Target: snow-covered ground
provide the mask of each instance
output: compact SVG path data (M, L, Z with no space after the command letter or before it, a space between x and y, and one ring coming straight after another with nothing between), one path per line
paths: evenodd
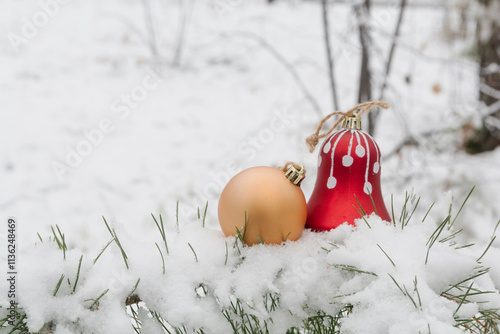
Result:
M150 213L162 214L167 224L174 225L178 200L180 221L192 221L198 207L203 208L208 200L207 226L218 234L217 199L225 183L239 170L256 165L279 165L290 160L304 164L309 172L301 187L308 198L314 185L317 153L308 153L304 140L311 134L320 118L277 53L293 66L325 115L332 110L319 3L308 1L278 1L270 5L263 1L151 1L160 65L153 60L147 41L149 36L141 1L123 0L53 1L6 1L0 3L0 109L2 117L0 124L0 219L17 218L20 259L29 259L38 234L47 239L56 223L63 231L69 248L94 256L110 239L101 215L130 239L153 240L157 233ZM465 155L459 147L464 135L460 124L477 123L480 114L477 99L477 64L467 57L473 42L445 41L446 8L410 6L406 13L386 95L392 109L383 111L375 138L385 156L411 133L421 140L422 146L406 148L382 161L382 183L387 205L393 193L395 208L401 208L407 191L422 197L417 213L424 213L434 201L448 199L457 209L474 184L476 188L455 225L465 229L462 238L486 246L500 214L497 204L500 197L500 150L476 156ZM331 33L340 106L345 111L354 105L357 97L360 55L356 17L348 4L333 4L330 8ZM397 6L375 6L372 10L374 98L380 96L379 88L398 11ZM183 14L187 20L179 66L172 66ZM432 210L428 219L444 219L448 209ZM419 134L435 129L449 129L434 136L419 138ZM491 250L498 255L498 240ZM270 130L274 123L282 125L278 130ZM0 236L4 241L6 230L0 230ZM454 28L453 12L448 16Z
M153 238L123 236L120 241L126 248L130 270L126 269L120 250L113 243L93 265L94 255L83 254L78 250L68 251L63 262L63 253L47 240L37 245L30 264L21 266L22 301L30 317L28 321L29 328L38 329L51 321L57 324L57 333L133 333L123 302L132 292L139 295L149 309L159 313L173 326L191 329L203 328L205 333L232 333L231 327L221 311L238 300L247 314L255 315L262 322L266 319L271 333L284 333L291 327L301 327L303 319L316 315L319 310L335 316L347 305L353 305L353 312L342 320L342 333L427 333L463 333L463 328L455 328L458 319L480 318L479 311L499 308L500 294L493 292L500 282L498 267L488 273L479 275L483 269L477 261L485 250L482 246L462 248L453 240L441 242L457 230L445 228L431 247L425 244L437 226L431 221L421 222L421 215L404 227L398 222L394 227L374 216L368 218L369 226L359 219L357 229L345 224L329 232L317 233L308 231L297 241L278 246L257 245L249 247L234 246L235 238L225 238L218 233L202 228L200 222L184 222L179 234L172 228L167 229L168 255L159 234ZM162 333L159 323L145 313L138 316L144 325L143 333L151 334ZM483 266L497 266L498 249L480 259ZM165 256L165 263L155 247L155 241ZM54 290L62 274L64 279L58 290ZM277 306L273 309L270 295L275 298ZM238 323L238 311L230 315ZM467 302L462 304L458 298L464 295ZM105 292L96 306L93 301ZM82 262L77 280L79 258ZM469 285L473 290L466 294Z

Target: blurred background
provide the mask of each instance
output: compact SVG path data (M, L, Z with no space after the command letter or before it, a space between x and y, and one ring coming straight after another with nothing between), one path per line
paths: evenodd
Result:
M162 214L167 224L175 224L177 205L180 222L192 220L207 204L207 224L217 230L217 200L226 182L240 170L259 165L278 166L290 160L306 165L308 173L302 187L307 199L313 189L316 172L317 152L310 154L304 141L324 116L335 110L347 110L361 101L383 99L391 104L391 109L372 113L364 122L364 130L370 132L382 149L382 190L389 208L392 194L395 209L400 211L406 196L421 198L418 210L424 212L435 202L447 204L430 212L438 218L446 216L451 201L456 211L473 186L477 186L457 222L471 239L488 240L500 215L500 135L500 0L362 0L358 1L264 0L50 0L28 1L3 0L0 5L0 212L3 220L12 215L19 221L19 247L27 247L41 236L50 236L50 225L61 227L70 246L92 251L101 247L110 239L101 216L132 235L155 233L150 213Z

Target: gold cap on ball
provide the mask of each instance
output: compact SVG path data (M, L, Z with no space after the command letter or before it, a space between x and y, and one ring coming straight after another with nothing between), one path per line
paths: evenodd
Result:
M300 165L295 165L295 167L292 163L288 168L285 173L285 176L295 185L300 185L300 183L305 177L305 171L304 166Z

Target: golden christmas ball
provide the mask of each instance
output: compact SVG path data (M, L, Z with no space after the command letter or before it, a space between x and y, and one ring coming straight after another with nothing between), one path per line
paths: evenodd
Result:
M253 245L261 242L267 244L279 244L286 240L298 240L304 228L307 216L307 206L305 197L299 185L304 176L303 166L291 165L285 170L269 167L253 167L240 172L229 181L223 190L219 199L218 212L219 222L223 232L227 236L236 236L239 232L243 236L244 242L248 245Z

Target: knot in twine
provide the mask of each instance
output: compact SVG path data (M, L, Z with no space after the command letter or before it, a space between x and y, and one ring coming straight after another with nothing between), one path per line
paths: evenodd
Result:
M339 111L335 111L328 115L323 118L319 124L315 133L306 138L306 143L308 144L309 150L312 154L320 139L329 136L338 125L347 118L355 115L355 111L359 111L357 114L358 117L362 116L365 113L371 111L373 107L377 106L385 109L389 109L389 103L382 101L369 101L357 105L346 112ZM336 115L341 115L334 124L327 132L320 134L322 128L326 121Z

